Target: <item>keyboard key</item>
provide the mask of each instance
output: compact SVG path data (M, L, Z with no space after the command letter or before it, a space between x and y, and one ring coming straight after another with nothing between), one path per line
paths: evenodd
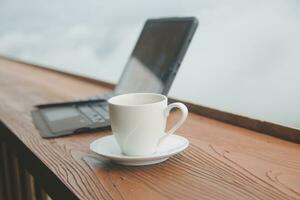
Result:
M106 105L102 107L107 111L108 112L109 112L109 108L108 105Z
M84 105L83 106L79 106L77 107L79 111L83 114L93 122L103 122L105 121L102 116L93 109L88 106Z
M101 117L97 117L99 118L93 118L92 121L93 122L95 123L100 122L100 123L105 122L105 119Z
M103 106L91 105L91 106L93 109L94 110L98 113L104 118L107 120L109 119L109 115L107 111L105 110Z

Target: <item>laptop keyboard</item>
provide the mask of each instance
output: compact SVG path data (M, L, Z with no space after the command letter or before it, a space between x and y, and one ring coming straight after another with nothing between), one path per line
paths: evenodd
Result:
M92 122L95 123L101 123L106 121L109 120L108 105L99 104L101 105L93 104L87 104L85 105L81 105L76 108Z
M83 100L107 100L115 95L111 92L109 93L107 93L95 96L92 96L85 99Z
M101 123L105 122L109 120L108 105L109 104L99 103L91 103L87 104L81 105L76 106L79 111L87 118L93 123ZM85 99L81 99L81 101L89 101L102 100L106 100L110 98L115 95L111 92L110 93L102 94L103 95L93 96Z

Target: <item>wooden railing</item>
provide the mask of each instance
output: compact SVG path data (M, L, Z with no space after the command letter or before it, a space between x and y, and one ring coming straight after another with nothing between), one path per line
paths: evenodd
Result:
M25 167L14 153L12 148L3 141L0 141L0 161L1 159L0 166L0 199L3 200L51 200L51 199L44 190L38 182L33 177Z
M300 143L300 130L295 128L286 126L281 124L276 124L271 122L265 121L260 120L224 111L193 103L188 102L185 100L173 99L169 99L172 101L180 101L184 103L188 106L189 110L195 113L227 123L246 128L252 130L280 138L286 140L291 141L296 143ZM57 73L66 75L70 77L75 77L80 80L82 80L99 85L101 85L111 89L115 86L114 84L86 77L68 73L54 69L48 68L38 65L28 63L12 58L4 57L0 55L0 59L3 59L28 65L41 68L45 68L49 71L55 72Z
M190 146L182 153L171 158L166 162L156 165L144 167L125 167L113 164L89 151L90 142L113 133L109 130L92 133L85 133L61 138L49 139L42 139L33 124L30 114L35 105L51 102L62 101L68 101L110 91L110 88L104 87L96 82L91 82L51 71L27 65L0 59L0 200L37 199L48 199L46 192L54 199L61 200L84 199L176 199L266 199L300 199L299 173L300 169L300 145L258 133L204 117L195 113L202 113L213 118L221 118L225 121L232 120L225 114L200 107L196 105L188 104L189 108L195 112L191 112L186 122L179 130L178 134L187 138L190 142ZM180 115L176 112L170 116L168 124L172 125ZM237 123L241 123L240 118L236 117Z

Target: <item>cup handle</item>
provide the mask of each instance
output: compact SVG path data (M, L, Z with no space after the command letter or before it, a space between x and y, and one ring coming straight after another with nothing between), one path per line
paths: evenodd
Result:
M181 110L181 116L177 123L168 131L167 130L166 134L159 139L157 147L158 146L159 146L163 140L165 140L169 135L174 133L183 123L186 119L188 114L188 110L186 106L182 103L177 102L168 105L164 112L165 117L168 117L170 113L170 112L173 108L177 108Z

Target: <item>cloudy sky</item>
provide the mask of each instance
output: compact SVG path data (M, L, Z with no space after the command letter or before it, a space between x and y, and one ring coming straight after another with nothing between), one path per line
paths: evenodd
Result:
M139 34L144 22L148 18L170 16L197 16L200 22L198 29L171 89L170 96L226 111L300 128L300 96L299 92L300 86L300 38L300 1L296 0L181 0L164 1L154 0L150 1L134 0L130 1L74 0L54 0L50 1L32 0L0 0L0 54L11 56L27 61L76 73L95 78L113 82L117 82Z

